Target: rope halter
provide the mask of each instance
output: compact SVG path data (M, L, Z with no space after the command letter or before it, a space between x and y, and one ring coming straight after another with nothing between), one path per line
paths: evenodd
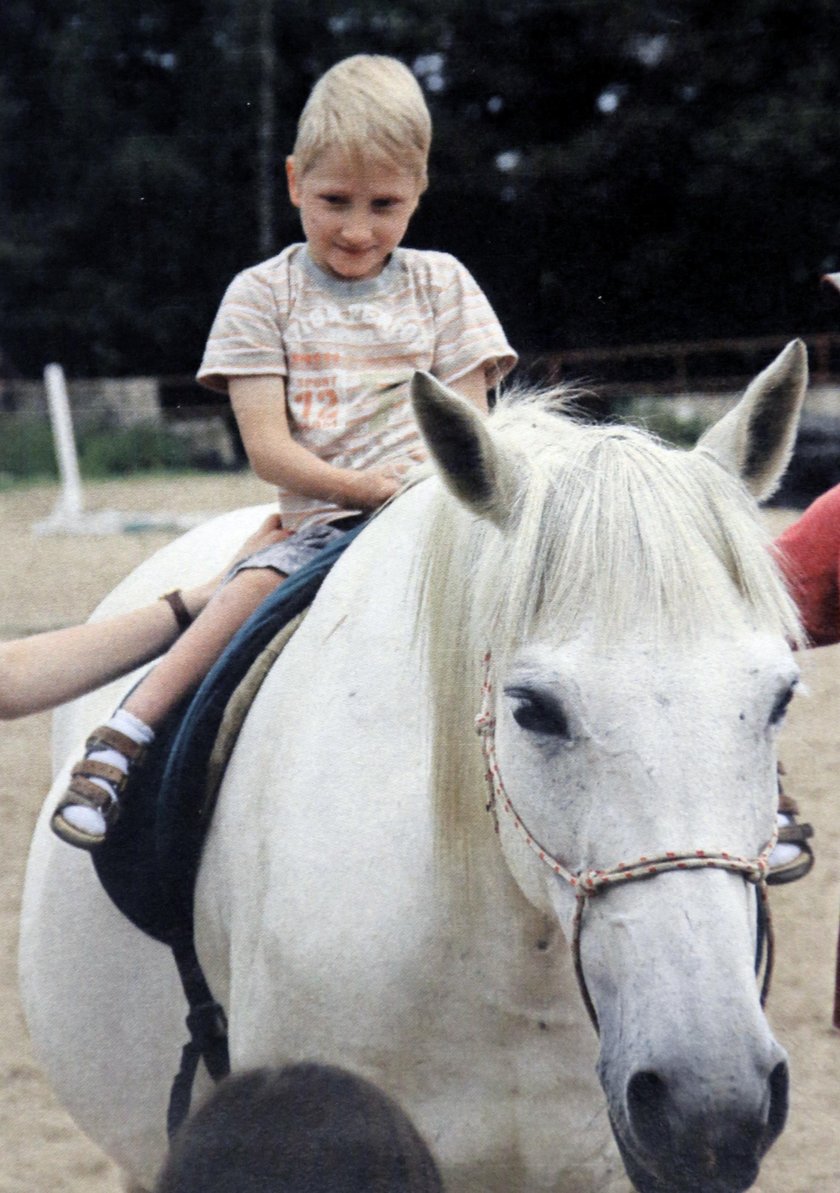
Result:
M751 858L724 851L716 852L700 849L688 851L668 851L659 855L643 856L632 862L621 861L609 869L591 868L573 872L534 837L519 815L505 789L496 758L495 739L496 718L493 709L493 690L491 676L491 653L488 649L485 655L481 710L475 720L484 755L489 796L486 807L492 816L498 834L500 811L512 820L515 829L532 852L574 891L576 899L571 946L575 974L583 1001L596 1033L599 1029L597 1016L584 976L581 955L581 937L584 910L591 898L629 882L653 878L664 872L704 869L720 869L738 873L757 887L766 958L760 996L761 1006L765 1005L769 992L774 960L774 938L766 878L771 854L777 839L776 830L758 856ZM756 973L761 967L760 951L756 961Z

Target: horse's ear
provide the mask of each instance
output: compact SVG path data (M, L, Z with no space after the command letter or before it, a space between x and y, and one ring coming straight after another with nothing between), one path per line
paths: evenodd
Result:
M470 402L445 387L427 372L416 372L410 385L414 412L424 438L446 484L456 498L482 517L488 518L500 526L507 521L514 490L512 463L489 432L483 417Z
M706 431L697 446L712 452L728 470L740 477L758 501L767 500L776 489L790 461L795 441L801 408L805 395L808 377L807 351L802 340L791 341L775 360L751 382L737 406Z

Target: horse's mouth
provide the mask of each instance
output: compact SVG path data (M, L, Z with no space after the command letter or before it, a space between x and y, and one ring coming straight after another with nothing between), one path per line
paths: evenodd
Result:
M649 1156L642 1157L635 1148L623 1138L611 1116L613 1131L627 1174L638 1193L745 1193L754 1185L759 1173L760 1159L739 1148L726 1152L716 1151L710 1148L699 1148L689 1155L680 1155L666 1146L654 1168ZM760 1154L763 1158L765 1147Z

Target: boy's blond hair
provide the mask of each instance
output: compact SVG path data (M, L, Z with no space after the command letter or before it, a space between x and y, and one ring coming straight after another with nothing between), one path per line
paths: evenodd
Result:
M356 55L338 63L323 75L314 87L300 116L293 155L299 178L313 167L320 154L329 149L341 149L352 159L380 159L411 173L423 191L427 185L427 163L431 140L431 118L421 88L410 70L395 58L377 55Z

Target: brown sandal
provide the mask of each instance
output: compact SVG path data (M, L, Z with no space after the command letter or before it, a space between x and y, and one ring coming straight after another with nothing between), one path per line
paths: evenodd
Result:
M117 821L119 814L118 796L126 786L127 776L116 767L89 757L92 752L108 748L115 749L126 757L130 763L136 763L141 757L145 748L110 726L99 726L85 742L85 757L72 768L70 781L50 820L50 828L63 841L78 848L92 850L104 841L107 831ZM63 814L69 807L88 807L100 813L105 823L105 830L101 832L86 830L69 822ZM94 778L104 779L115 789L116 795L94 782Z
M778 826L778 843L798 845L800 852L787 862L770 866L766 880L769 885L783 885L807 876L814 864L814 854L809 842L815 833L810 823L800 823L797 818L799 811L798 803L784 791L779 777L778 811L788 822ZM778 775L785 773L780 763Z

